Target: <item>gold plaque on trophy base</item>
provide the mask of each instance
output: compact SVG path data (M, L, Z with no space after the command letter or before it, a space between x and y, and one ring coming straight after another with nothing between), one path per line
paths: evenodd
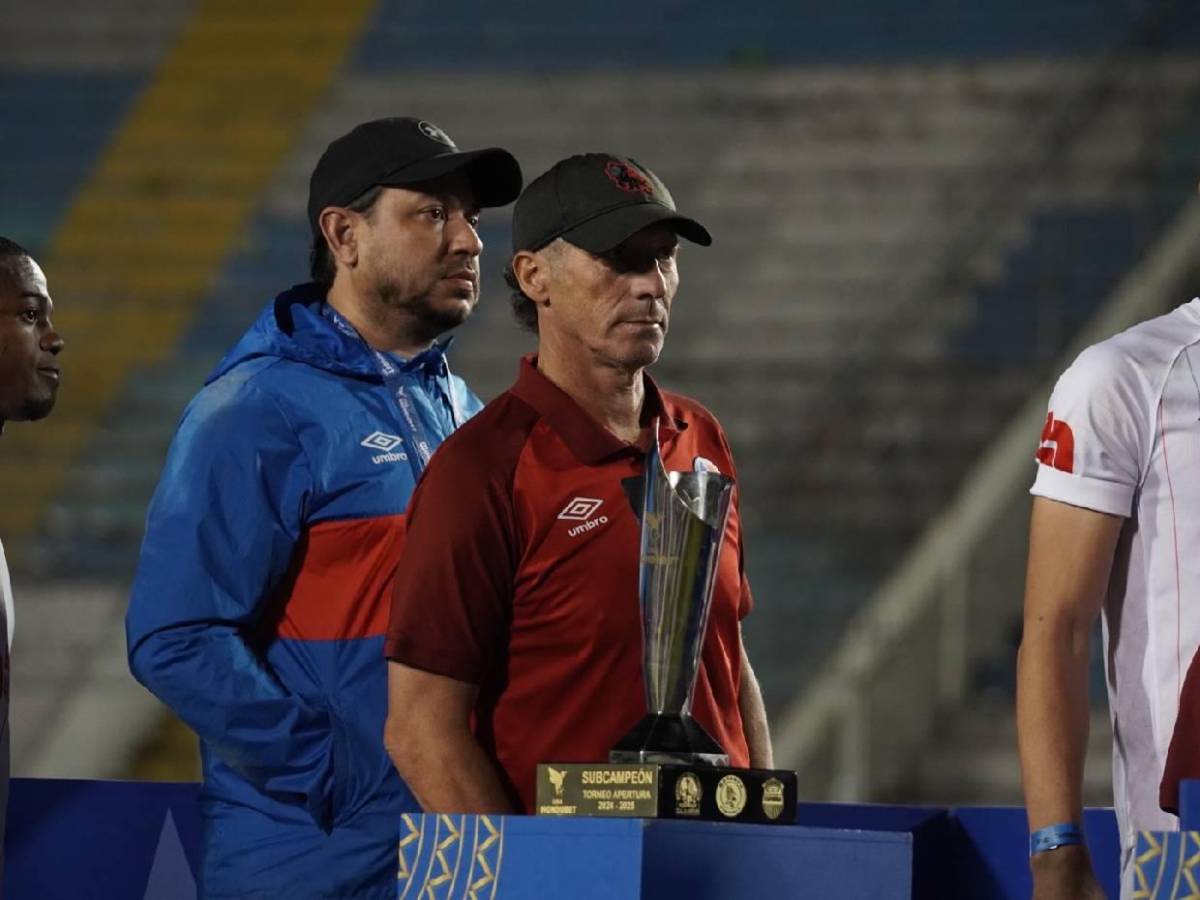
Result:
M683 818L765 824L789 824L795 821L796 797L796 775L793 771L657 764L554 763L537 766L536 812L541 815Z

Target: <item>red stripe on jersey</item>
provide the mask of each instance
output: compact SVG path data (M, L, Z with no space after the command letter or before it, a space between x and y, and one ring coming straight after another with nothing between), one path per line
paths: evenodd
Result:
M383 635L386 630L391 597L391 584L404 542L405 523L403 515L323 522L309 527L298 546L287 580L281 588L282 602L276 633L279 637L303 640L326 640L349 639Z

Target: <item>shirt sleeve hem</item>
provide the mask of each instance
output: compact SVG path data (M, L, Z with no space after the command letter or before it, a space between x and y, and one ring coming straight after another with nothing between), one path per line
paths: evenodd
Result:
M1134 486L1067 473L1044 464L1039 464L1035 481L1029 492L1033 495L1108 514L1129 518L1135 490Z
M474 666L419 651L406 642L389 638L385 640L384 654L387 659L394 662L466 683L477 685L481 683L483 674Z

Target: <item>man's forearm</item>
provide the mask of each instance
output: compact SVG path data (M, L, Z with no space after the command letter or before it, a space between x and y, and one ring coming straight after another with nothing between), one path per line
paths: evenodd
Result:
M510 813L515 811L502 785L496 767L469 731L438 734L426 734L399 744L389 743L388 750L398 771L427 813Z
M1083 625L1040 621L1028 622L1018 659L1017 720L1022 777L1030 829L1061 822L1079 822L1082 814L1082 777L1089 727L1088 666L1089 635Z
M1053 627L1043 620L1026 623L1026 634L1019 652L1017 710L1019 751L1030 831L1058 823L1082 823L1082 776L1089 722L1088 673L1088 635L1082 625ZM1033 855L1029 861L1034 889L1030 900L1100 900L1104 895L1096 881L1086 846L1067 846Z
M750 757L750 766L756 768L773 768L773 754L765 705L760 687L743 649L743 658L739 696L739 706Z
M1123 521L1119 517L1036 497L1032 509L1021 648L1018 655L1017 716L1019 753L1030 830L1061 823L1082 824L1082 776L1089 726L1088 666L1090 637L1103 601ZM1034 883L1033 900L1090 900L1104 896L1093 874L1086 846L1069 845L1033 854L1030 863Z

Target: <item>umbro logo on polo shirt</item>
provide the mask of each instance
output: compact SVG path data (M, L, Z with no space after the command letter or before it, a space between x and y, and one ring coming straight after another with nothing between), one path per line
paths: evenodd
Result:
M567 531L568 536L573 537L591 530L608 522L607 516L601 515L595 518L590 518L600 507L604 501L599 499L583 497L575 497L566 505L557 518L564 520L581 522L581 524L574 526Z
M586 520L601 506L603 501L599 499L583 497L575 497L566 505L557 518L567 520Z
M407 454L403 452L395 452L397 447L403 444L403 439L397 436L375 431L360 442L361 446L374 450L384 451L372 457L372 462L377 465L408 460Z

